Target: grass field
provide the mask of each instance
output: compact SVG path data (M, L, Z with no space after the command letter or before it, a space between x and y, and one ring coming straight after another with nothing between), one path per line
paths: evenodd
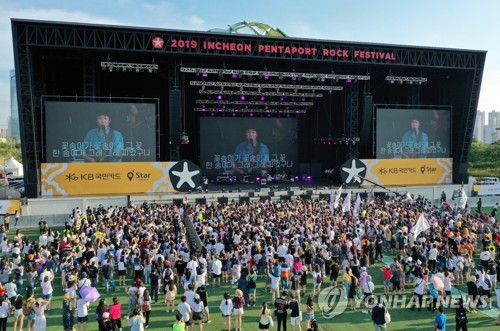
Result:
M352 312L349 307L344 313L331 319L325 319L322 315L318 306L316 306L315 313L321 330L327 331L342 330L374 330L369 314L362 313L360 309ZM435 313L422 309L422 311L412 311L406 308L390 309L392 321L388 326L388 330L432 330ZM203 330L223 330L222 318L218 308L224 292L229 291L233 296L234 290L229 290L229 285L225 285L215 289L209 288L209 305L213 323L203 325ZM270 294L263 291L264 279L257 281L257 303L255 307L245 308L242 330L258 330L259 308L263 301L270 303L271 299ZM60 274L55 281L52 311L46 312L47 324L47 330L51 331L62 330L61 302L63 295L60 283ZM164 303L159 303L152 306L149 330L168 330L173 322L175 313L166 313ZM481 313L468 314L469 322L469 329L476 330L491 330L496 329L494 319ZM368 269L372 277L376 288L375 295L383 294L382 279L382 274L379 270L383 263L378 263ZM127 296L124 288L120 287L118 291L107 294L101 285L98 289L109 304L113 296L117 296L123 304L123 311L126 315L127 305ZM87 331L97 330L97 324L94 313L97 303L92 303L90 309ZM455 328L454 311L450 309L446 311L448 319L447 325L450 330ZM38 229L32 228L23 230L24 234L33 239L38 237ZM8 317L7 331L13 329L13 317ZM41 297L41 289L37 287L35 297ZM129 329L125 320L121 320L125 331ZM410 298L412 293L408 290L404 293ZM8 235L12 237L15 231L11 230ZM312 285L308 289L309 293L312 293ZM305 331L305 320L301 325ZM286 329L291 330L289 322ZM115 275L115 280L118 285L117 276ZM313 284L311 278L308 284ZM301 311L305 311L304 304ZM178 295L177 304L181 295ZM276 329L276 321L273 329ZM132 283L129 278L128 284ZM26 330L26 325L22 328ZM198 325L194 330L198 330Z

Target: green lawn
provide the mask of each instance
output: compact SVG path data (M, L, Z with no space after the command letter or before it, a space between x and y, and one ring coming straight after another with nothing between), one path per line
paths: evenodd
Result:
M373 326L369 315L362 313L360 309L352 311L348 308L344 313L331 319L325 319L320 312L319 307L315 307L316 317L322 330L328 331L339 330L373 330ZM390 309L392 321L388 326L388 330L431 330L435 314L427 310L413 311L404 308ZM232 295L235 290L230 290L228 285L224 285L220 288L209 288L209 305L213 322L204 326L204 330L223 330L222 319L218 307L224 291L229 291ZM259 279L257 283L257 307L245 308L245 313L243 317L243 330L257 330L259 317L259 307L263 301L271 302L270 294L263 291L264 281ZM47 330L51 331L62 330L61 304L62 294L59 274L55 281L55 289L53 301L53 309L46 313L47 321ZM164 303L152 305L150 325L149 330L168 330L174 319L175 313L166 313ZM490 330L494 329L495 320L481 313L469 314L469 329L478 330ZM383 264L378 263L374 266L369 268L369 272L372 276L376 287L375 294L383 294L382 281L382 275L379 269ZM123 310L126 314L127 306L127 298L124 288L120 287L119 291L106 295L104 287L99 287L100 292L108 304L113 296L118 296L123 304ZM92 331L98 329L94 314L96 303L91 305L87 330ZM447 325L450 330L455 328L454 313L451 309L446 312L448 316L448 321ZM23 229L23 233L33 239L38 237L38 229ZM9 317L7 330L12 330L13 317ZM38 286L35 292L35 297L41 296L41 290ZM125 319L123 320L124 330L128 330ZM15 231L11 230L8 235L12 237ZM405 292L410 298L410 290ZM305 330L305 320L301 327ZM291 330L289 322L286 329ZM179 303L180 294L175 302ZM304 305L302 311L306 311ZM276 329L276 322L273 329ZM26 330L26 325L22 328ZM117 275L114 280L117 281Z

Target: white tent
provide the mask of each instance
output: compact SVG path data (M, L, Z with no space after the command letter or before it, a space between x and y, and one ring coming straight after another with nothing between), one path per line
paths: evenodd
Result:
M2 164L0 166L6 173L12 173L14 177L15 176L22 176L24 175L23 171L23 167L22 164L17 161L14 157L11 157Z

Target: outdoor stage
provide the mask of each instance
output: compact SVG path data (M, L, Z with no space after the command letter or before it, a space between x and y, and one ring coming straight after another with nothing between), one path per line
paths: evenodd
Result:
M124 195L170 195L175 192L168 171L179 161L188 160L197 165L201 174L210 178L208 190L253 191L263 185L257 183L217 184L216 178L231 169L241 171L255 168L253 164L274 166L300 182L277 183L278 188L304 187L309 188L339 186L339 167L350 158L362 159L370 168L372 178L384 176L392 185L443 184L468 183L467 165L486 52L417 46L392 45L277 37L37 21L13 19L12 24L26 194L28 198L118 194ZM87 134L96 128L96 116L106 112L112 129L120 134L120 152L95 152L94 159L102 162L84 163L89 155ZM415 145L405 137L412 121L419 122L417 137L427 137ZM252 146L254 153L241 154L244 144ZM177 189L186 193L197 190L198 183L193 188ZM312 176L312 182L302 181L303 173ZM249 129L255 132L251 139L245 136ZM109 141L102 142L110 150Z

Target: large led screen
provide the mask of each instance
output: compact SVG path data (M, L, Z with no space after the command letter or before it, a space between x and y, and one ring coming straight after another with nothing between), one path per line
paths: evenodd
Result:
M150 103L112 103L90 102L70 102L48 101L44 103L45 121L45 162L133 162L156 161L156 104Z
M298 144L297 140L298 130L297 118L238 118L200 117L201 136L200 149L201 167L206 174L232 173L236 175L261 174L263 172L281 174L289 176L295 173L298 168Z
M437 158L450 157L451 150L450 137L451 127L450 108L433 109L433 108L406 109L400 108L389 108L378 106L376 108L376 158L384 159L389 158Z

